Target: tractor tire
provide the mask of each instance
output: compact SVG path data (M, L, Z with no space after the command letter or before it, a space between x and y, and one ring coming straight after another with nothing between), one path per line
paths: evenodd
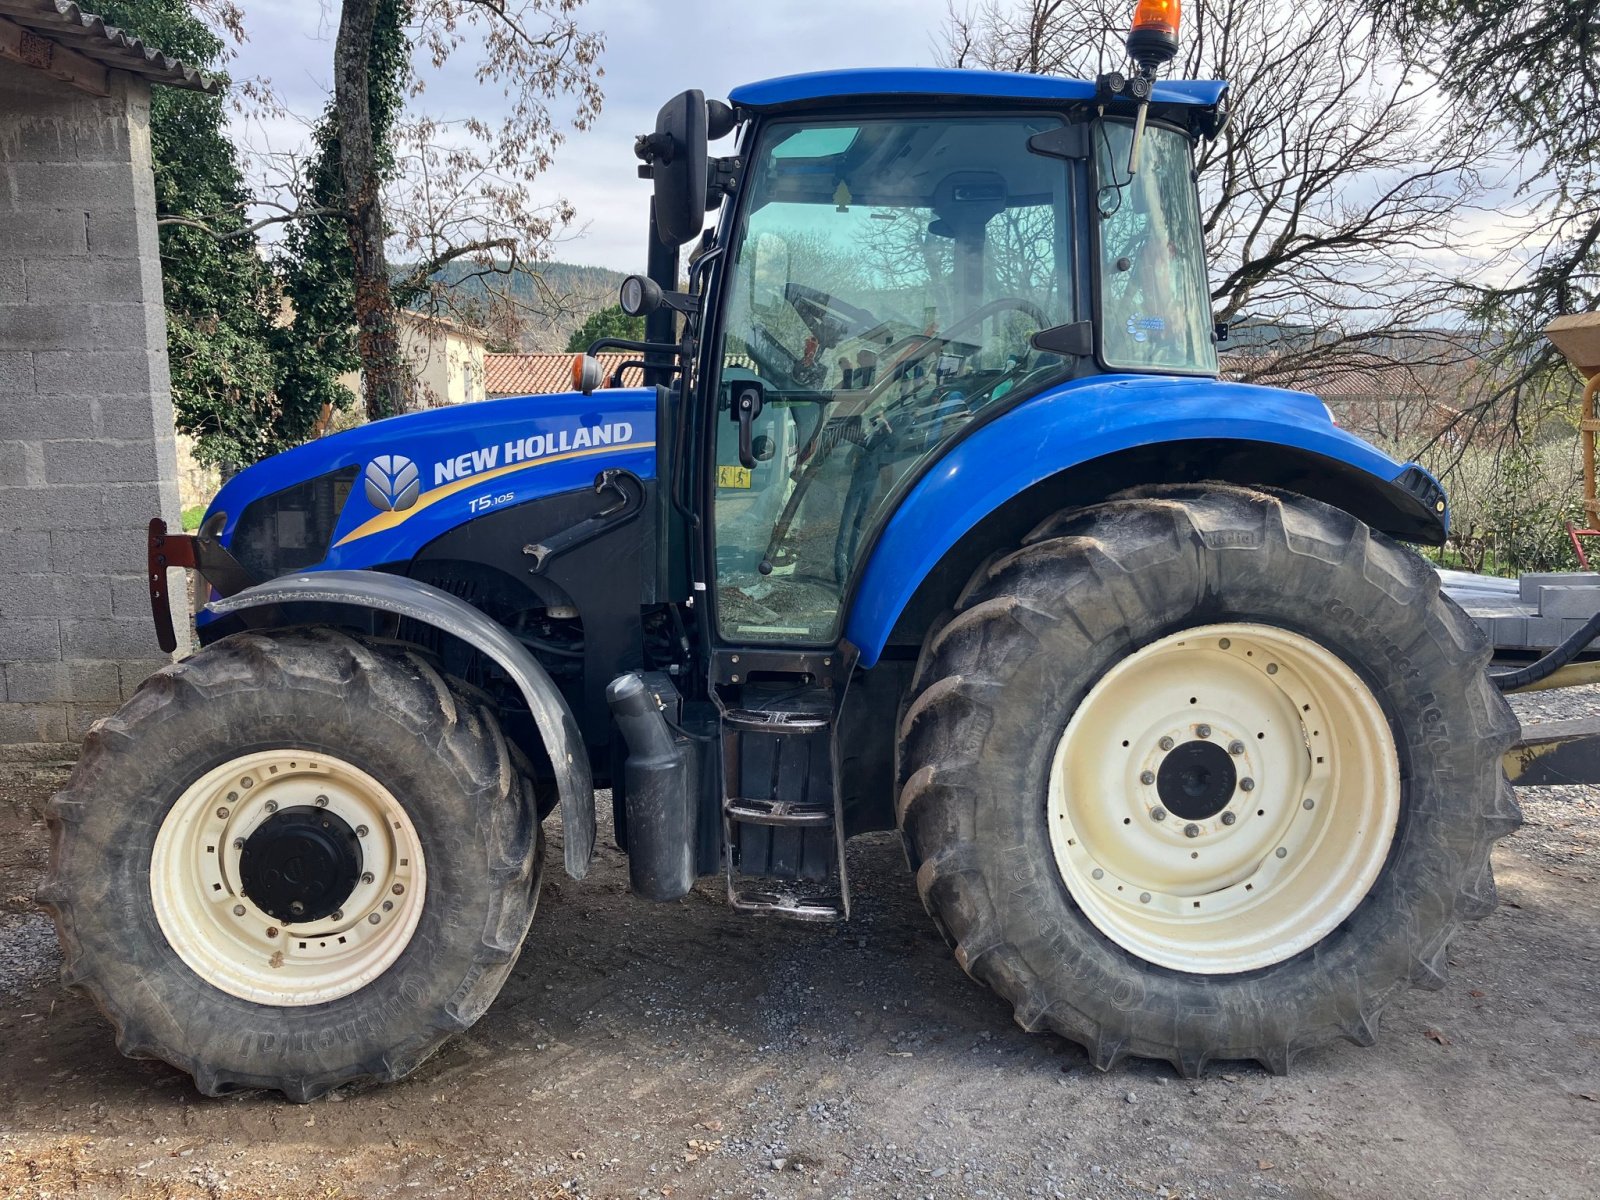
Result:
M1443 986L1446 948L1460 924L1494 909L1491 845L1521 822L1499 762L1518 725L1485 673L1490 647L1422 559L1340 510L1300 497L1209 483L1149 489L1049 518L1015 552L983 567L924 646L899 732L897 814L922 898L966 971L1010 1001L1024 1029L1049 1029L1082 1045L1101 1070L1130 1055L1170 1061L1184 1077L1199 1076L1210 1061L1252 1059L1281 1074L1301 1052L1339 1038L1370 1045L1379 1011L1405 985Z
M189 1073L208 1096L265 1087L304 1103L352 1080L398 1080L483 1014L506 980L534 914L544 853L533 786L490 714L414 652L322 630L233 635L150 677L119 712L93 726L68 785L49 803L52 867L38 899L55 917L64 957L63 981L86 991L111 1021L122 1054L163 1060Z

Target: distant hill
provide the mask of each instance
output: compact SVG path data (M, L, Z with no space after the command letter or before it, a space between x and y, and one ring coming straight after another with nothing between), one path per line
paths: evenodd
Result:
M617 302L618 288L626 273L607 268L551 261L518 272L512 284L512 293L536 314L528 318L519 349L527 352L564 350L570 336L593 313ZM468 278L475 268L465 263L456 263L440 274L448 282L465 280L461 287L469 294L476 293L486 298L488 293L479 280Z

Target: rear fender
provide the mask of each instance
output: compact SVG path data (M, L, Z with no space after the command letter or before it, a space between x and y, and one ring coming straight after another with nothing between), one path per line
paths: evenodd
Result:
M1440 545L1449 524L1444 492L1422 466L1400 463L1334 424L1324 403L1310 394L1207 379L1146 376L1101 376L1073 382L1041 394L978 426L932 465L908 491L876 539L849 602L844 638L859 649L862 666L873 666L918 587L967 533L1028 489L1109 463L1111 482L1100 495L1141 484L1184 478L1175 466L1168 476L1118 472L1121 459L1159 460L1166 445L1175 459L1194 458L1201 478L1222 478L1204 465L1226 455L1228 482L1289 488L1340 506L1382 531L1407 540Z
M587 753L574 717L559 691L538 661L498 623L472 606L442 590L410 578L371 571L332 570L277 578L207 605L208 610L220 618L267 606L287 604L346 605L403 616L429 625L462 640L499 664L518 686L537 725L555 777L563 823L566 871L575 879L587 875L596 838L593 786Z

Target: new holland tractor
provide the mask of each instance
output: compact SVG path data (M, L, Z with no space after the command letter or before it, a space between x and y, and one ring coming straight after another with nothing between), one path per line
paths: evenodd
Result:
M921 897L963 969L1011 1003L1021 1026L1071 1038L1104 1070L1129 1055L1167 1060L1188 1077L1215 1060L1257 1060L1275 1072L1330 1039L1371 1043L1379 1010L1407 984L1440 985L1451 935L1495 904L1489 850L1520 818L1500 764L1517 726L1486 669L1491 647L1409 543L1441 543L1447 502L1434 478L1341 430L1317 396L1220 379L1192 151L1226 125L1226 84L1157 78L1176 48L1176 0L1140 0L1126 70L1091 81L955 70L851 69L766 80L711 102L693 90L670 100L635 148L652 189L647 273L623 284L623 307L647 320L634 362L603 381L595 357L576 359L573 392L432 408L322 438L249 467L226 482L193 537L151 526L151 596L163 645L173 647L168 568L193 566L205 581L196 652L160 671L88 736L74 776L50 806L54 861L41 898L58 920L66 977L102 1006L125 1054L166 1059L210 1094L269 1087L304 1101L354 1079L398 1079L486 1011L507 977L536 910L548 817L559 810L565 872L581 880L594 853L596 788L607 790L636 895L667 902L718 876L734 910L820 921L848 918L847 838L898 829Z

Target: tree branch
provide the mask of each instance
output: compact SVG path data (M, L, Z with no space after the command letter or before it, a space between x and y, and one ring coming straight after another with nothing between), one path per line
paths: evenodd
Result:
M271 225L324 216L347 217L348 213L344 209L325 207L313 207L266 217L233 230L218 230L206 222L197 218L176 215L158 216L156 226L180 226L201 230L219 242L250 236Z

